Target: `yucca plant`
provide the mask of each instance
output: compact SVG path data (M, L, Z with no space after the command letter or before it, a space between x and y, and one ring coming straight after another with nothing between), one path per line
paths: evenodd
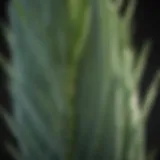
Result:
M146 160L145 153L145 136L144 131L145 125L152 101L156 94L157 77L146 95L145 103L139 104L139 85L147 57L145 45L142 55L136 60L135 54L131 42L130 24L133 11L135 7L134 0L132 0L128 8L124 17L119 17L118 12L123 1L101 0L16 0L12 0L9 6L9 14L11 26L7 33L12 55L12 64L9 71L11 79L10 89L13 101L13 115L5 116L18 142L20 152L15 154L15 158L22 160Z

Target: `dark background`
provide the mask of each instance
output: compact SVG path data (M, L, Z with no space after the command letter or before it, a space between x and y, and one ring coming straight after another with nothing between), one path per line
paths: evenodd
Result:
M153 44L148 61L144 77L142 82L141 89L142 96L145 94L142 94L146 91L147 87L150 83L157 69L159 69L160 65L160 57L159 59L160 51L160 6L158 2L158 0L137 0L137 7L135 15L133 21L133 44L135 45L135 49L138 51L141 47L145 40L150 39L152 40ZM147 149L150 150L154 148L160 148L160 94L159 94L149 118L148 125L147 123L146 129ZM11 158L5 149L4 144L8 141L10 142L12 139L11 135L4 122L1 117L0 119L0 159L4 160L8 158L10 160ZM11 107L10 103L11 103L7 90L7 81L6 76L1 68L0 69L0 104L4 106L8 111L11 111ZM5 40L3 32L0 27L0 54L4 56L8 59L10 59L10 56L8 46ZM7 10L8 0L0 0L0 23L3 23L8 24ZM160 159L157 156L157 160Z

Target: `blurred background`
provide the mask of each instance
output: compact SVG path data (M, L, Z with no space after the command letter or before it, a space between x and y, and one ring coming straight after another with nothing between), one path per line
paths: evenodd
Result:
M137 52L137 56L145 40L151 39L153 43L145 72L143 79L141 83L141 99L143 99L143 96L153 77L156 71L156 70L160 68L160 15L159 17L160 11L160 6L157 0L137 0L137 6L135 14L133 20L132 28L133 38L133 44ZM159 148L159 154L160 152L160 92L155 102L146 127L147 150L151 150L155 148ZM1 0L0 3L0 54L9 60L10 60L10 54L7 42L1 26L3 25L9 26L9 21L7 13L7 7L10 0ZM0 116L0 159L7 159L11 160L11 158L7 152L5 148L5 143L14 141L6 125ZM11 113L11 102L8 90L7 89L7 77L0 66L0 104ZM124 8L122 6L122 12L124 11L127 4L127 0L125 0ZM157 156L157 160L160 159L160 153L158 158Z

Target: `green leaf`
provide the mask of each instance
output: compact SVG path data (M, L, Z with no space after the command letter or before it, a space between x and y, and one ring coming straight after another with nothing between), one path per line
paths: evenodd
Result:
M141 80L143 76L145 69L148 59L149 55L149 50L151 46L151 42L147 42L149 43L145 43L145 45L143 47L141 53L140 51L140 55L137 62L134 71L135 69L135 86L139 87L140 85Z
M144 99L144 101L142 105L143 109L143 115L144 121L146 121L151 110L154 102L157 97L158 93L159 90L158 90L160 83L160 73L158 72L155 77L152 83L148 89Z
M12 117L8 116L6 118L13 132L17 139L21 153L21 159L30 160L52 160L56 159L61 160L99 160L103 159L112 160L145 160L144 153L144 122L141 118L143 112L139 108L138 86L146 59L144 55L140 58L135 70L135 58L132 47L130 42L131 38L129 27L134 8L134 1L132 0L124 19L119 17L118 12L121 3L108 0L84 0L80 1L76 0L45 0L45 4L43 0L13 0L9 7L9 12L11 24L11 28L7 36L10 46L12 54L12 68L10 90L12 98L13 112ZM145 103L147 107L150 103L150 99L156 90L152 89L148 99Z

